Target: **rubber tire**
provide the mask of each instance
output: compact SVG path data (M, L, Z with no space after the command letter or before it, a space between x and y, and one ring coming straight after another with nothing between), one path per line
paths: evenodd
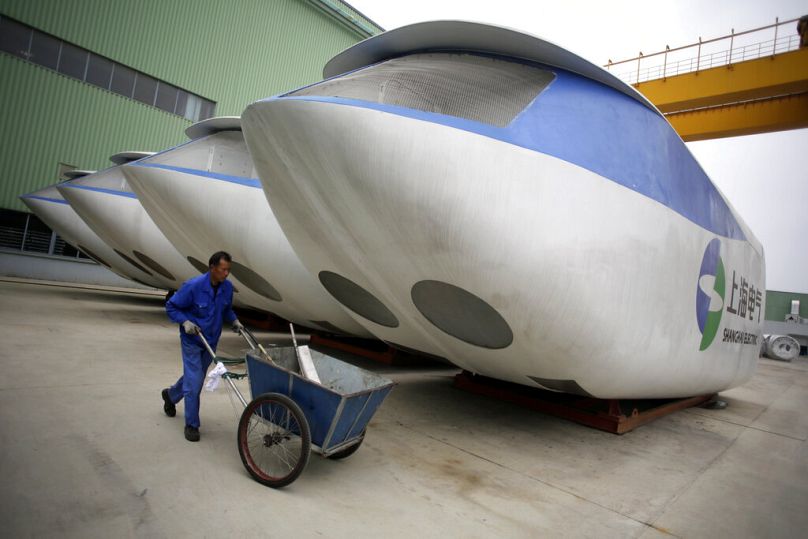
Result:
M352 455L357 451L364 440L366 432L366 430L362 430L360 441L355 444L349 447L332 454L327 457L332 460L338 460L346 458Z
M311 447L311 438L309 425L302 410L292 399L284 395L276 393L265 393L255 398L245 407L239 422L237 434L237 445L242 462L247 471L257 482L272 488L280 488L288 485L297 479L303 471L309 459ZM262 471L255 462L247 446L247 427L254 411L263 405L269 403L280 405L286 408L300 427L301 449L300 457L294 467L287 475L280 477L270 476Z

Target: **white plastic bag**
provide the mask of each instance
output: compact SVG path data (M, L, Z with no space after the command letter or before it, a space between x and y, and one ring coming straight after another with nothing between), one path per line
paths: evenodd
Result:
M217 362L214 368L207 374L204 386L204 389L207 391L212 392L216 390L219 384L222 375L227 372L226 367L221 362Z

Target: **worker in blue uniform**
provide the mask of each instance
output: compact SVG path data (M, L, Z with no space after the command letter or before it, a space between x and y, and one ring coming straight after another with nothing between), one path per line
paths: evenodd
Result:
M219 250L209 258L209 271L185 282L181 287L166 303L166 310L170 319L180 325L180 337L183 365L183 374L174 385L163 390L164 411L170 418L176 415L175 404L184 398L185 426L185 439L196 443L200 438L199 399L207 371L212 359L199 337L200 332L215 352L224 321L230 323L236 333L243 328L232 309L233 285L227 280L232 260L228 253Z

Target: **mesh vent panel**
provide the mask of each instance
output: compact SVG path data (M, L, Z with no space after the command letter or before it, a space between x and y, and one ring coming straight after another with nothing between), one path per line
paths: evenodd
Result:
M553 73L536 67L500 59L467 54L432 53L411 55L391 60L287 94L291 96L323 96L355 99L448 115L502 127L507 125L556 77Z

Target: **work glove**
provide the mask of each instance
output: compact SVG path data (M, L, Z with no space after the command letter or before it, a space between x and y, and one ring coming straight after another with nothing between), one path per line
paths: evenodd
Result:
M185 333L191 335L198 335L200 332L200 328L196 324L189 320L185 320L182 324Z
M243 324L237 319L235 319L232 323L232 331L235 333L240 333L244 328Z

